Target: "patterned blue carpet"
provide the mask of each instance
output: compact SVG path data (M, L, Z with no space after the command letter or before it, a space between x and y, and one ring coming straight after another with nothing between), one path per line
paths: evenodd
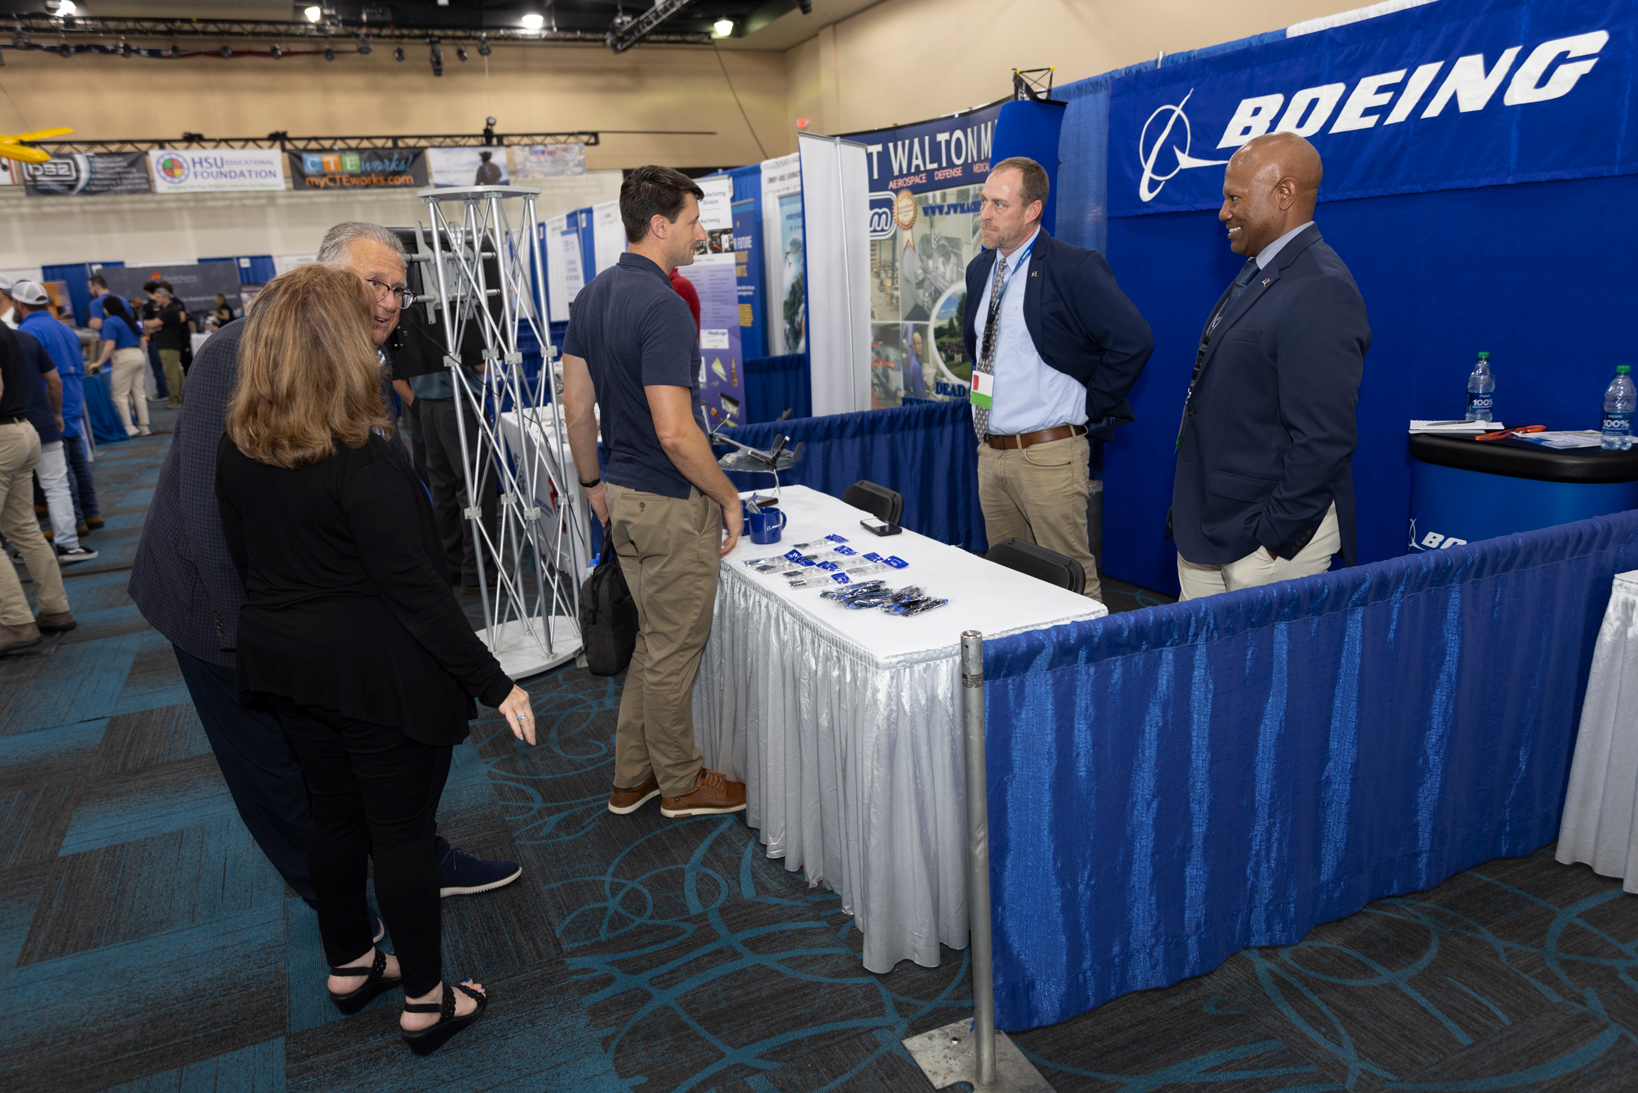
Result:
M426 1090L451 1082L465 1089L764 1093L930 1089L898 1040L971 1013L964 952L946 951L942 967L870 975L859 964L860 939L836 898L769 861L739 818L663 821L653 807L619 818L605 810L619 683L567 667L528 682L545 737L532 751L514 742L497 718L482 719L458 752L440 812L440 830L458 846L523 863L524 879L492 895L444 900L446 972L480 978L492 991L491 1016L426 1061L397 1042L393 995L346 1019L324 999L316 921L251 844L225 791L167 644L137 615L123 588L167 438L107 446L95 468L108 526L90 539L102 557L66 572L79 630L0 661L0 1090ZM1537 855L1488 863L1428 892L1380 902L1287 948L1247 950L1207 976L1119 999L1081 1018L1014 1038L1059 1091L1622 1090L1638 1088L1638 905L1610 881ZM1157 602L1147 591L1106 581L1118 608Z

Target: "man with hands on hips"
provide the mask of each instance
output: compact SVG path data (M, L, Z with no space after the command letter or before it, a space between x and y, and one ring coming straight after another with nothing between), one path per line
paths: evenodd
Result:
M1033 160L1016 156L994 164L982 191L981 232L985 248L967 267L964 330L968 356L974 363L970 396L978 441L978 492L990 544L1017 537L1077 560L1086 574L1085 596L1101 599L1101 587L1087 534L1090 438L1109 440L1114 427L1134 420L1126 398L1154 347L1150 327L1120 288L1101 254L1056 240L1039 227L1050 184L1045 170Z
M1215 304L1201 336L1177 439L1178 458L1169 528L1176 541L1182 600L1325 572L1335 552L1355 561L1355 514L1350 457L1358 441L1354 407L1371 336L1364 303L1352 275L1312 222L1323 171L1320 156L1309 142L1292 132L1278 132L1254 138L1234 153L1226 167L1220 216L1234 253L1249 256L1240 273Z
M689 177L669 168L647 165L632 172L621 185L620 210L630 249L577 295L564 342L564 409L571 448L581 485L605 531L604 550L615 550L640 620L617 721L614 776L608 811L628 815L658 795L664 817L685 817L743 811L746 786L705 767L695 742L691 698L698 667L711 627L721 559L737 545L743 523L738 493L716 463L702 419L699 395L704 379L697 330L687 305L670 284L671 270L692 263L695 245L706 238L698 216L702 191ZM599 473L597 406L608 469Z

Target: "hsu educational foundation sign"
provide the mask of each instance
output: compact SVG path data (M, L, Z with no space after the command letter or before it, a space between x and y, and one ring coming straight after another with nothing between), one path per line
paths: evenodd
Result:
M171 193L283 190L285 186L282 164L283 153L276 149L261 150L157 150L148 152L154 193Z
M1109 212L1112 217L1219 207L1224 166L1236 148L1264 133L1289 130L1311 140L1324 159L1323 198L1331 200L1638 172L1638 88L1632 59L1638 40L1638 5L1612 0L1443 0L1434 4L1121 78L1110 89Z

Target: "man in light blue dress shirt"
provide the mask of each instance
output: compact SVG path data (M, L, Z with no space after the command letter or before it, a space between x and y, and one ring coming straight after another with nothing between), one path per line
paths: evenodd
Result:
M1032 160L1017 157L996 163L984 187L981 228L985 250L967 266L966 339L974 365L972 395L978 439L978 484L989 542L1020 538L1077 560L1086 573L1085 595L1100 600L1101 588L1087 532L1090 438L1108 439L1115 426L1134 420L1125 397L1154 347L1149 325L1121 290L1102 255L1052 238L1039 224L1049 187L1045 170Z

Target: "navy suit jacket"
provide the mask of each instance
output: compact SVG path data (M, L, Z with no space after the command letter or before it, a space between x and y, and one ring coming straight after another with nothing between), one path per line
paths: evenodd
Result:
M1350 457L1357 444L1355 409L1370 334L1364 302L1350 271L1314 226L1292 239L1229 307L1212 334L1190 404L1185 412L1174 483L1171 527L1181 557L1199 564L1226 564L1266 546L1285 559L1294 556L1312 539L1332 502L1336 503L1345 560L1355 562L1356 524ZM1227 291L1208 314L1215 314Z
M1150 325L1119 287L1110 266L1100 253L1053 239L1042 229L1034 244L1027 268L1013 275L1025 277L1024 319L1035 348L1048 365L1087 387L1088 434L1102 440L1111 439L1115 427L1135 420L1126 396L1140 375L1154 347ZM987 281L993 274L996 250L984 250L967 265L964 334L969 360L977 361L976 312Z

